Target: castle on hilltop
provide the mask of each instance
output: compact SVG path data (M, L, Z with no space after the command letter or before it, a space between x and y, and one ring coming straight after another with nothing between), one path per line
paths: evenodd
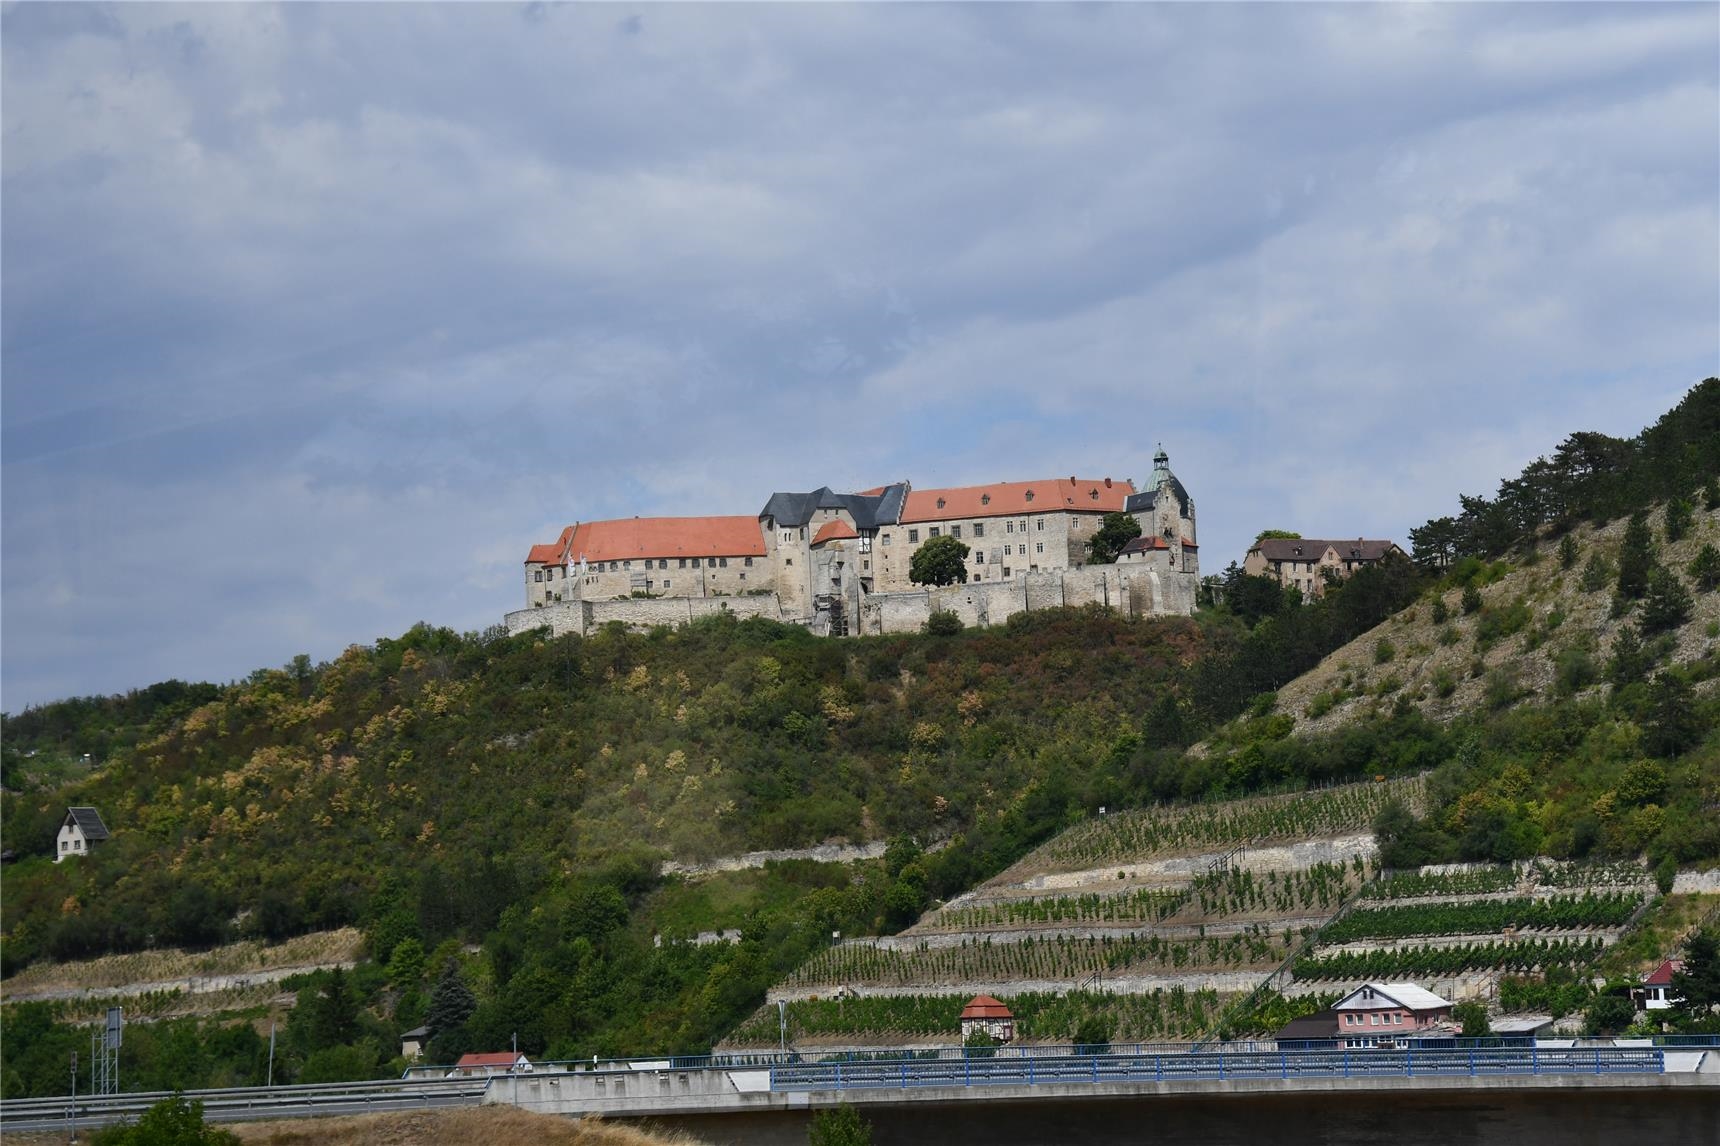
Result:
M846 495L828 489L773 493L756 516L635 518L574 523L553 542L532 546L525 562L526 608L506 615L510 632L546 626L556 633L585 631L615 620L634 627L681 623L722 611L806 625L823 636L916 631L934 611L951 611L969 625L998 624L1014 612L1066 605L1101 604L1132 615L1190 614L1199 577L1195 505L1160 447L1144 490L1127 480L1062 478L919 490L906 481ZM956 538L969 546L966 582L935 589L913 584L908 570L915 550L938 537ZM1107 514L1135 517L1142 531L1111 564L1090 564L1089 545Z

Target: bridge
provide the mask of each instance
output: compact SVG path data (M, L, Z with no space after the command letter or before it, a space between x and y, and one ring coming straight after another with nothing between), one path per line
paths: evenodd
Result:
M1720 1098L1720 1039L1707 1038L1650 1045L1468 1045L1392 1050L1278 1050L1270 1044L1233 1044L1217 1049L1173 1043L1119 1048L1008 1047L990 1051L956 1047L919 1051L848 1051L814 1062L795 1052L540 1064L531 1073L449 1078L438 1068L383 1082L190 1091L211 1121L249 1121L504 1103L547 1114L630 1118L802 1111L844 1102L860 1105L1102 1097L1213 1096L1307 1092L1476 1091L1554 1087L1647 1090L1703 1088ZM0 1103L0 1123L14 1130L97 1125L137 1116L165 1094L131 1094L16 1100Z

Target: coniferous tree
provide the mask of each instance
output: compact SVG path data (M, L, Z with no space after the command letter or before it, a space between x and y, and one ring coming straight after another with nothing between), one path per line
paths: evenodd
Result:
M455 960L450 958L445 964L441 976L433 989L426 1018L426 1024L433 1038L450 1033L462 1027L475 1011L477 1004L474 994L466 983Z
M1693 504L1685 497L1675 497L1667 503L1664 513L1664 533L1668 544L1676 543L1688 534L1693 519Z
M1671 993L1678 1001L1678 1008L1688 1016L1699 1017L1708 1014L1720 1001L1720 936L1709 930L1700 930L1685 945L1682 969L1672 976Z
M1695 704L1692 686L1677 672L1663 671L1655 677L1650 697L1650 711L1644 727L1643 745L1645 750L1656 757L1668 758L1680 755L1696 747L1702 740L1706 730L1704 722Z
M1650 663L1650 659L1635 628L1629 625L1623 625L1614 639L1607 678L1616 690L1645 679Z
M1560 563L1562 568L1567 569L1574 567L1578 556L1578 550L1573 536L1567 533L1560 543L1559 552Z
M1643 603L1640 623L1645 637L1678 628L1688 620L1692 609L1692 599L1677 575L1662 567L1656 567L1651 573Z
M1712 512L1720 509L1720 478L1711 475L1707 480L1704 487L1704 501L1706 510Z
M1647 591L1649 576L1655 564L1654 545L1646 514L1640 511L1631 517L1625 533L1619 558L1619 569L1616 584L1618 597L1629 602L1638 599Z
M1461 597L1462 610L1466 615L1478 612L1483 606L1483 600L1479 590L1474 584L1471 583L1465 586Z
M1704 545L1688 568L1688 572L1700 590L1704 592L1711 592L1720 586L1720 552L1711 542Z

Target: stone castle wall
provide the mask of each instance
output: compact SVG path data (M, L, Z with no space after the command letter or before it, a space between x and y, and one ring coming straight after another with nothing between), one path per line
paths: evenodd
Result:
M578 600L519 610L505 614L504 621L511 635L547 626L556 637L569 633L586 635L611 622L618 622L634 629L687 624L700 618L727 612L739 618L758 616L789 623L803 619L785 613L772 593L757 596L636 598L617 600Z

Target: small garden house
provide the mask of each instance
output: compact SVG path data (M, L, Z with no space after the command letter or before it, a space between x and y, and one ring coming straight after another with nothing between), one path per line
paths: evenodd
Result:
M965 1006L960 1015L960 1031L964 1042L976 1032L982 1032L1001 1042L1011 1042L1015 1036L1013 1014L1005 1004L990 995L977 995Z
M492 1075L532 1073L533 1065L525 1055L514 1052L495 1052L491 1053L469 1053L458 1059L453 1071L454 1075L483 1077Z
M88 854L93 843L110 839L110 834L94 807L69 807L57 836L55 862L59 863L66 858Z
M1674 1004L1671 986L1673 976L1682 969L1682 961L1677 959L1665 959L1631 993L1643 1010L1670 1009Z

